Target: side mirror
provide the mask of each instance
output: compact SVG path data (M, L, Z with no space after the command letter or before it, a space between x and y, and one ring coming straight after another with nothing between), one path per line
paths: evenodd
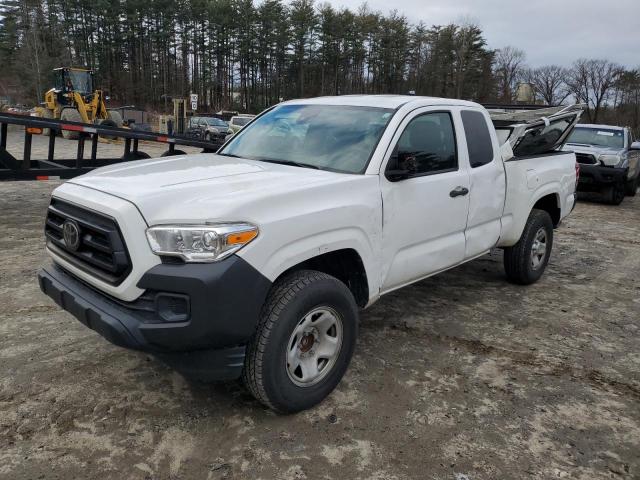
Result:
M630 147L630 150L640 150L640 141L639 141L632 143Z
M396 152L395 150L389 160L385 174L386 178L391 182L395 182L407 179L411 174L410 170L404 168L405 165L404 158L401 159L405 154Z
M397 169L393 169L391 170L387 170L385 174L386 177L389 181L394 182L400 181L409 178L410 172L407 170Z

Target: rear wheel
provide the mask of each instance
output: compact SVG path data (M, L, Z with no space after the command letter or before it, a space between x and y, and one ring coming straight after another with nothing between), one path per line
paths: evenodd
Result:
M63 109L60 117L61 121L74 122L82 123L82 119L79 112L73 108L67 108ZM68 139L79 139L79 133L75 131L62 130L62 134L63 138Z
M528 219L521 237L516 245L504 249L504 267L508 279L514 283L525 285L531 284L539 280L547 266L553 243L553 222L548 212L541 210L533 209Z
M122 128L123 126L123 120L122 116L119 111L113 110L109 110L108 113L108 120L112 121L117 128Z
M611 185L605 188L602 193L604 201L609 204L613 205L617 205L621 204L624 199L625 195L625 187L624 183L620 182L613 185Z
M358 310L352 294L344 284L335 278L321 272L305 270L289 275L275 283L265 304L255 337L247 348L243 378L245 385L259 401L278 412L291 413L307 409L320 402L333 391L343 376L352 357L357 335Z
M100 120L99 125L103 127L113 128L117 128L117 125L115 121L109 118ZM112 140L117 138L118 137L110 135L104 134L101 135L101 137Z

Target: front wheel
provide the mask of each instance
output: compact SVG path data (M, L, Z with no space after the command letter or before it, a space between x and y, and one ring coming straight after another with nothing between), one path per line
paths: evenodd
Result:
M504 266L507 277L511 282L524 285L535 283L543 274L549 260L553 243L553 222L548 212L542 210L534 209L529 216L520 240L513 246L504 249Z
M60 120L63 122L72 122L81 123L82 119L80 113L74 108L66 108L62 110ZM68 130L62 130L62 137L66 139L78 139L80 134L76 131Z
M339 280L322 272L303 270L288 275L275 283L263 308L256 334L247 349L243 377L244 383L255 398L267 406L281 413L292 413L307 409L319 403L334 390L343 376L350 362L355 346L357 334L358 310L353 296L347 287Z
M625 187L624 183L620 182L613 185L606 187L603 191L603 197L605 202L612 205L617 205L621 204L624 199L625 195Z
M634 179L630 180L626 183L625 190L626 195L629 196L635 196L640 183L640 176L639 176Z

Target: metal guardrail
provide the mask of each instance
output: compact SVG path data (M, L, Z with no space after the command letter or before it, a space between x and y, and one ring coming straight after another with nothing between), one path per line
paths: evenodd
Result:
M121 162L149 158L151 157L139 149L141 141L167 144L168 150L161 156L170 156L184 154L175 146L186 146L202 148L204 152L215 152L221 144L179 136L172 136L128 129L71 122L5 113L0 113L0 180L34 180L67 179L86 173L95 168ZM55 159L55 150L57 135L62 131L72 131L78 133L76 156L72 158ZM97 158L99 137L120 138L124 140L123 156L116 158ZM24 126L23 158L17 159L7 149L8 125ZM49 129L47 159L32 159L32 143L33 135L41 134L44 129ZM90 155L85 159L85 145L90 142Z

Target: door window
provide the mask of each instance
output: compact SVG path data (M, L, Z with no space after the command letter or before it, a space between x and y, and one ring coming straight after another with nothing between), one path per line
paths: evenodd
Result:
M387 170L400 170L407 171L410 176L418 176L457 170L458 167L455 134L452 119L450 114L446 112L434 112L417 116L407 125L396 146L388 165Z
M482 113L477 111L466 110L461 112L461 115L466 138L470 164L472 168L483 166L492 162L494 155L492 141L485 117Z

